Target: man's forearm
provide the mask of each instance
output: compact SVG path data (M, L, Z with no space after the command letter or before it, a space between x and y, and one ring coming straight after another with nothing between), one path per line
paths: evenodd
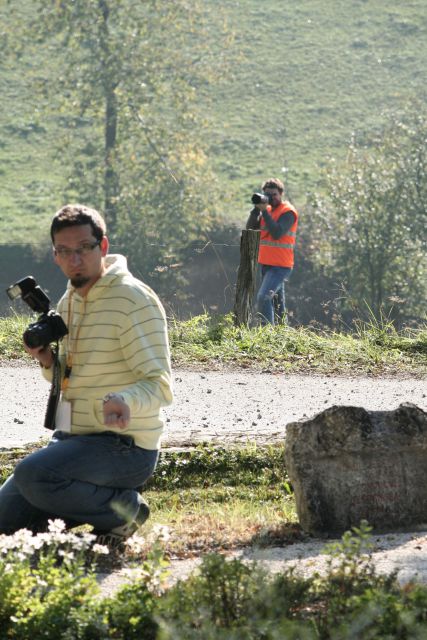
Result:
M267 211L266 211L262 214L269 233L276 240L287 233L293 224L295 219L294 214L290 211L286 212L280 216L278 221L276 223Z

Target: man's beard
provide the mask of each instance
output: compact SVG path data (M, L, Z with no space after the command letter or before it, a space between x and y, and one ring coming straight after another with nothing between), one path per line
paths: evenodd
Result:
M71 284L74 288L79 289L86 285L90 280L90 278L83 276L78 276L70 279Z

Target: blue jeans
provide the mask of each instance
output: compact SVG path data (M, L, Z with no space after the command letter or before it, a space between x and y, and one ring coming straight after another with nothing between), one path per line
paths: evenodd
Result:
M289 278L292 272L292 268L266 265L262 265L262 281L257 296L257 308L260 315L262 324L275 324L275 299L277 295L277 309L279 318L283 318L285 313L285 283Z
M27 528L35 532L45 530L49 518L62 518L70 527L85 523L90 524L97 530L107 531L135 518L138 510L138 490L152 474L157 464L158 450L148 450L135 446L132 438L110 431L78 436L56 430L49 445L28 456L18 463L14 473L0 489L0 533L10 534L22 528Z

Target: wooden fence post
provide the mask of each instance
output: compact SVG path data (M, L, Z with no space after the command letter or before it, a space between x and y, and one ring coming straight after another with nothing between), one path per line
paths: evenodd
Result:
M237 326L244 324L248 325L252 317L252 306L255 290L256 283L257 265L260 232L257 230L242 230L240 245L240 261L237 278L235 303L234 308L234 321Z

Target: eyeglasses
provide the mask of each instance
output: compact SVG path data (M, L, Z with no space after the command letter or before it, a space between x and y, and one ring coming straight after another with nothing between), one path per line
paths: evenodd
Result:
M97 241L93 243L83 243L79 248L73 249L61 247L59 248L54 248L54 255L60 258L68 259L75 254L81 257L87 256L89 254L98 246L100 245L100 241Z

